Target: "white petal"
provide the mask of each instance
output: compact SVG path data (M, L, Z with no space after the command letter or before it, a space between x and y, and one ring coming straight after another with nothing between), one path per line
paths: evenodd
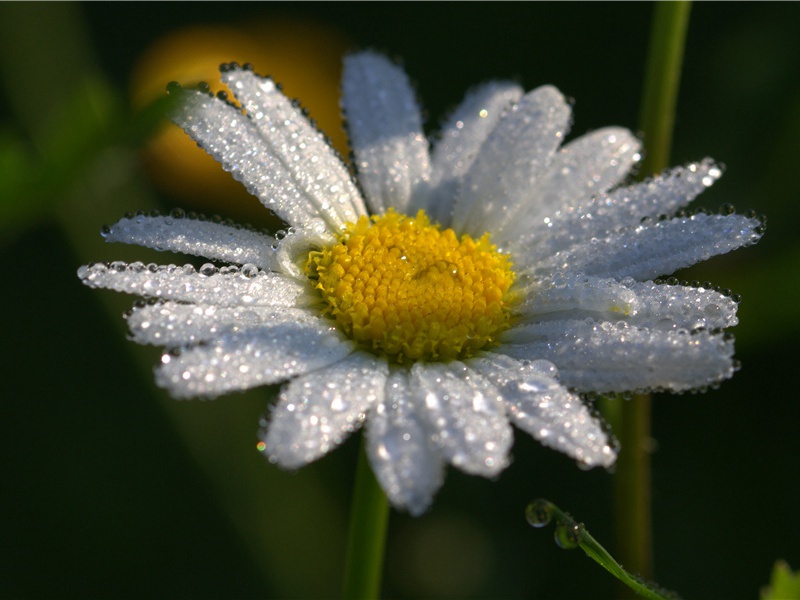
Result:
M588 203L591 198L619 184L628 174L632 166L639 158L640 142L626 129L609 127L585 135L569 143L560 150L550 168L529 192L529 200L517 210L517 214L509 214L501 237L493 230L494 240L512 239L529 230L531 223L541 222L544 218L562 210Z
M564 453L587 466L611 466L616 458L616 451L602 425L577 395L568 392L556 379L557 372L553 364L545 361L524 364L507 356L486 353L485 357L469 359L466 363L486 378L501 391L512 423L530 434L544 445Z
M644 224L634 229L591 240L561 252L537 265L537 271L567 270L603 277L632 277L640 280L651 279L697 263L716 255L723 254L743 246L754 244L761 236L761 224L758 219L737 215L709 215L700 213L689 217L684 217Z
M173 121L182 128L207 152L213 157L267 207L292 226L303 227L311 220L321 217L325 219L331 231L340 231L344 223L338 216L329 212L320 214L316 205L297 181L290 165L285 164L275 152L270 139L265 139L251 118L230 104L197 91L182 91L182 109L171 116ZM327 171L321 167L315 174L322 174Z
M637 227L644 217L655 218L663 214L670 214L685 206L721 176L721 168L709 159L667 171L655 177L629 187L621 188L607 194L600 194L587 201L575 203L537 219L525 222L529 230L520 233L520 239L515 242L515 246L520 248L520 254L535 262L593 237L604 237L625 228Z
M570 273L557 273L540 280L535 280L527 287L525 299L514 309L520 314L520 326L546 320L564 320L586 318L614 321L623 320L636 327L652 327L664 331L682 329L690 330L727 328L737 324L737 302L715 290L674 285L656 284L652 282L637 282L629 278L619 282L613 279L600 278ZM504 339L514 339L513 331Z
M171 347L184 346L215 338L223 334L231 334L271 323L286 322L292 323L299 319L303 319L312 314L302 309L278 307L223 307L212 305L163 302L157 304L133 308L126 317L133 341L140 343Z
M639 300L630 288L612 279L603 279L572 273L556 273L543 278L532 280L527 287L525 298L515 309L525 316L532 319L554 318L567 319L564 314L580 312L581 315L609 318L617 318L637 313L639 309Z
M209 259L241 264L251 263L261 268L269 268L273 263L275 238L271 236L252 230L210 221L171 216L158 216L154 217L139 215L131 218L123 218L102 234L107 242L117 242L140 245L160 251L170 251L205 257Z
M410 84L402 68L391 63L385 56L372 52L363 52L345 57L342 90L342 103L360 182L373 213L384 213L390 206L404 214L416 189L428 180L430 173L428 142L423 132L421 115Z
M692 334L687 332L633 327L622 321L616 323L587 320L577 321L548 321L506 331L500 351L517 359L544 359L553 362L557 367L563 384L580 392L615 392L645 390L659 390L682 391L709 386L730 377L734 371L732 342L721 335L712 335L707 332Z
M321 457L337 446L362 424L369 409L383 401L388 369L387 362L367 353L355 352L343 360L329 367L301 376L284 385L266 428L261 435L265 445L264 453L274 462L285 468L298 468Z
M496 475L508 465L508 452L513 440L513 434L505 416L501 397L496 389L460 362L445 363L415 363L411 370L411 392L423 414L434 440L450 463L468 473L490 477Z
M296 186L301 189L322 216L335 223L354 222L361 215L366 214L366 208L349 172L326 138L278 88L272 80L260 77L248 70L235 68L222 73L222 80L233 92L275 155L290 173Z
M246 265L241 270L234 267L217 268L210 264L205 265L198 271L191 265L182 266L135 263L127 264L119 260L109 264L97 263L78 268L78 275L84 284L94 288L101 288L134 294L145 297L222 306L305 306L317 301L306 284L281 274L260 271L253 266Z
M694 330L702 328L711 330L731 327L738 324L737 311L737 302L726 296L711 289L697 288L678 285L655 284L651 281L645 282L626 281L625 285L637 296L637 308L634 316L628 319L632 325L651 327L661 330L674 330L683 329Z
M431 158L432 166L431 184L432 192L426 208L431 218L445 227L449 227L454 202L462 179L473 163L481 146L506 110L523 96L523 90L519 85L509 82L494 81L483 85L469 92L460 106L456 109L442 128L440 139L435 143Z
M377 403L367 422L367 451L370 463L377 479L393 506L406 509L415 516L424 512L432 502L433 496L442 485L444 474L442 461L411 399L406 369L393 369L387 382L383 401Z
M311 317L300 321L271 324L237 333L225 334L205 344L181 351L179 355L163 354L161 366L156 370L156 381L159 386L167 388L174 397L183 398L196 396L215 397L228 392L281 382L291 377L320 369L342 359L354 350L353 343L331 328L328 320Z
M487 231L498 232L511 214L515 214L521 206L527 206L532 190L551 164L568 128L571 111L562 94L553 86L543 86L527 94L503 116L486 140L464 180L453 214L453 226L456 231L465 232L478 237Z

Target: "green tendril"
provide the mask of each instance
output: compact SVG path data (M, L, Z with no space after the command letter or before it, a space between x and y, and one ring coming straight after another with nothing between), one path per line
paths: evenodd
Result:
M554 539L558 546L565 549L573 549L579 547L591 558L624 584L640 596L654 600L681 600L676 593L664 589L653 583L644 581L641 577L627 572L592 535L588 532L583 524L576 521L568 514L547 500L537 499L529 504L525 511L526 519L531 526L541 528L554 521L555 525Z

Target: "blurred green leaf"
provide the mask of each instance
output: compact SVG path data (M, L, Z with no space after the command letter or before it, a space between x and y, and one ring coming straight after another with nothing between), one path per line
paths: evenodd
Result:
M772 573L770 584L768 588L764 588L761 593L761 600L796 600L800 599L800 572L794 573L785 561L780 560L775 563Z

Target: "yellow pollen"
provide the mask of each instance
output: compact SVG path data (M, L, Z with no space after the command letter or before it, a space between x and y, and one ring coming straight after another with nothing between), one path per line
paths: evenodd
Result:
M468 357L494 342L498 334L508 327L510 316L510 288L514 280L510 259L490 243L488 233L476 240L465 234L459 239L452 229L443 230L431 223L423 210L413 218L390 210L382 216L362 217L355 223L349 223L337 242L329 247L310 253L306 266L308 276L316 282L326 306L325 311L348 336L368 346L374 352L395 358L399 363L408 360L445 360Z

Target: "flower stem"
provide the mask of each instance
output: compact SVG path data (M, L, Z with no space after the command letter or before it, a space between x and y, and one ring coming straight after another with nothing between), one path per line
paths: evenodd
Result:
M646 68L641 111L639 117L639 128L643 135L646 152L640 171L640 179L662 171L669 165L669 156L671 151L674 121L684 49L691 5L690 1L670 2L662 1L655 4Z
M649 395L641 395L622 403L617 415L619 435L622 447L617 465L615 481L615 501L618 555L628 570L648 579L653 578L652 553L650 473L651 419L651 399ZM640 118L640 130L643 136L646 152L639 174L643 178L661 171L668 166L672 142L674 118L691 2L656 2L654 11Z
M387 499L379 485L370 467L366 452L366 438L362 435L362 445L359 454L351 511L349 537L345 569L343 596L346 600L367 599L379 598L389 509Z

